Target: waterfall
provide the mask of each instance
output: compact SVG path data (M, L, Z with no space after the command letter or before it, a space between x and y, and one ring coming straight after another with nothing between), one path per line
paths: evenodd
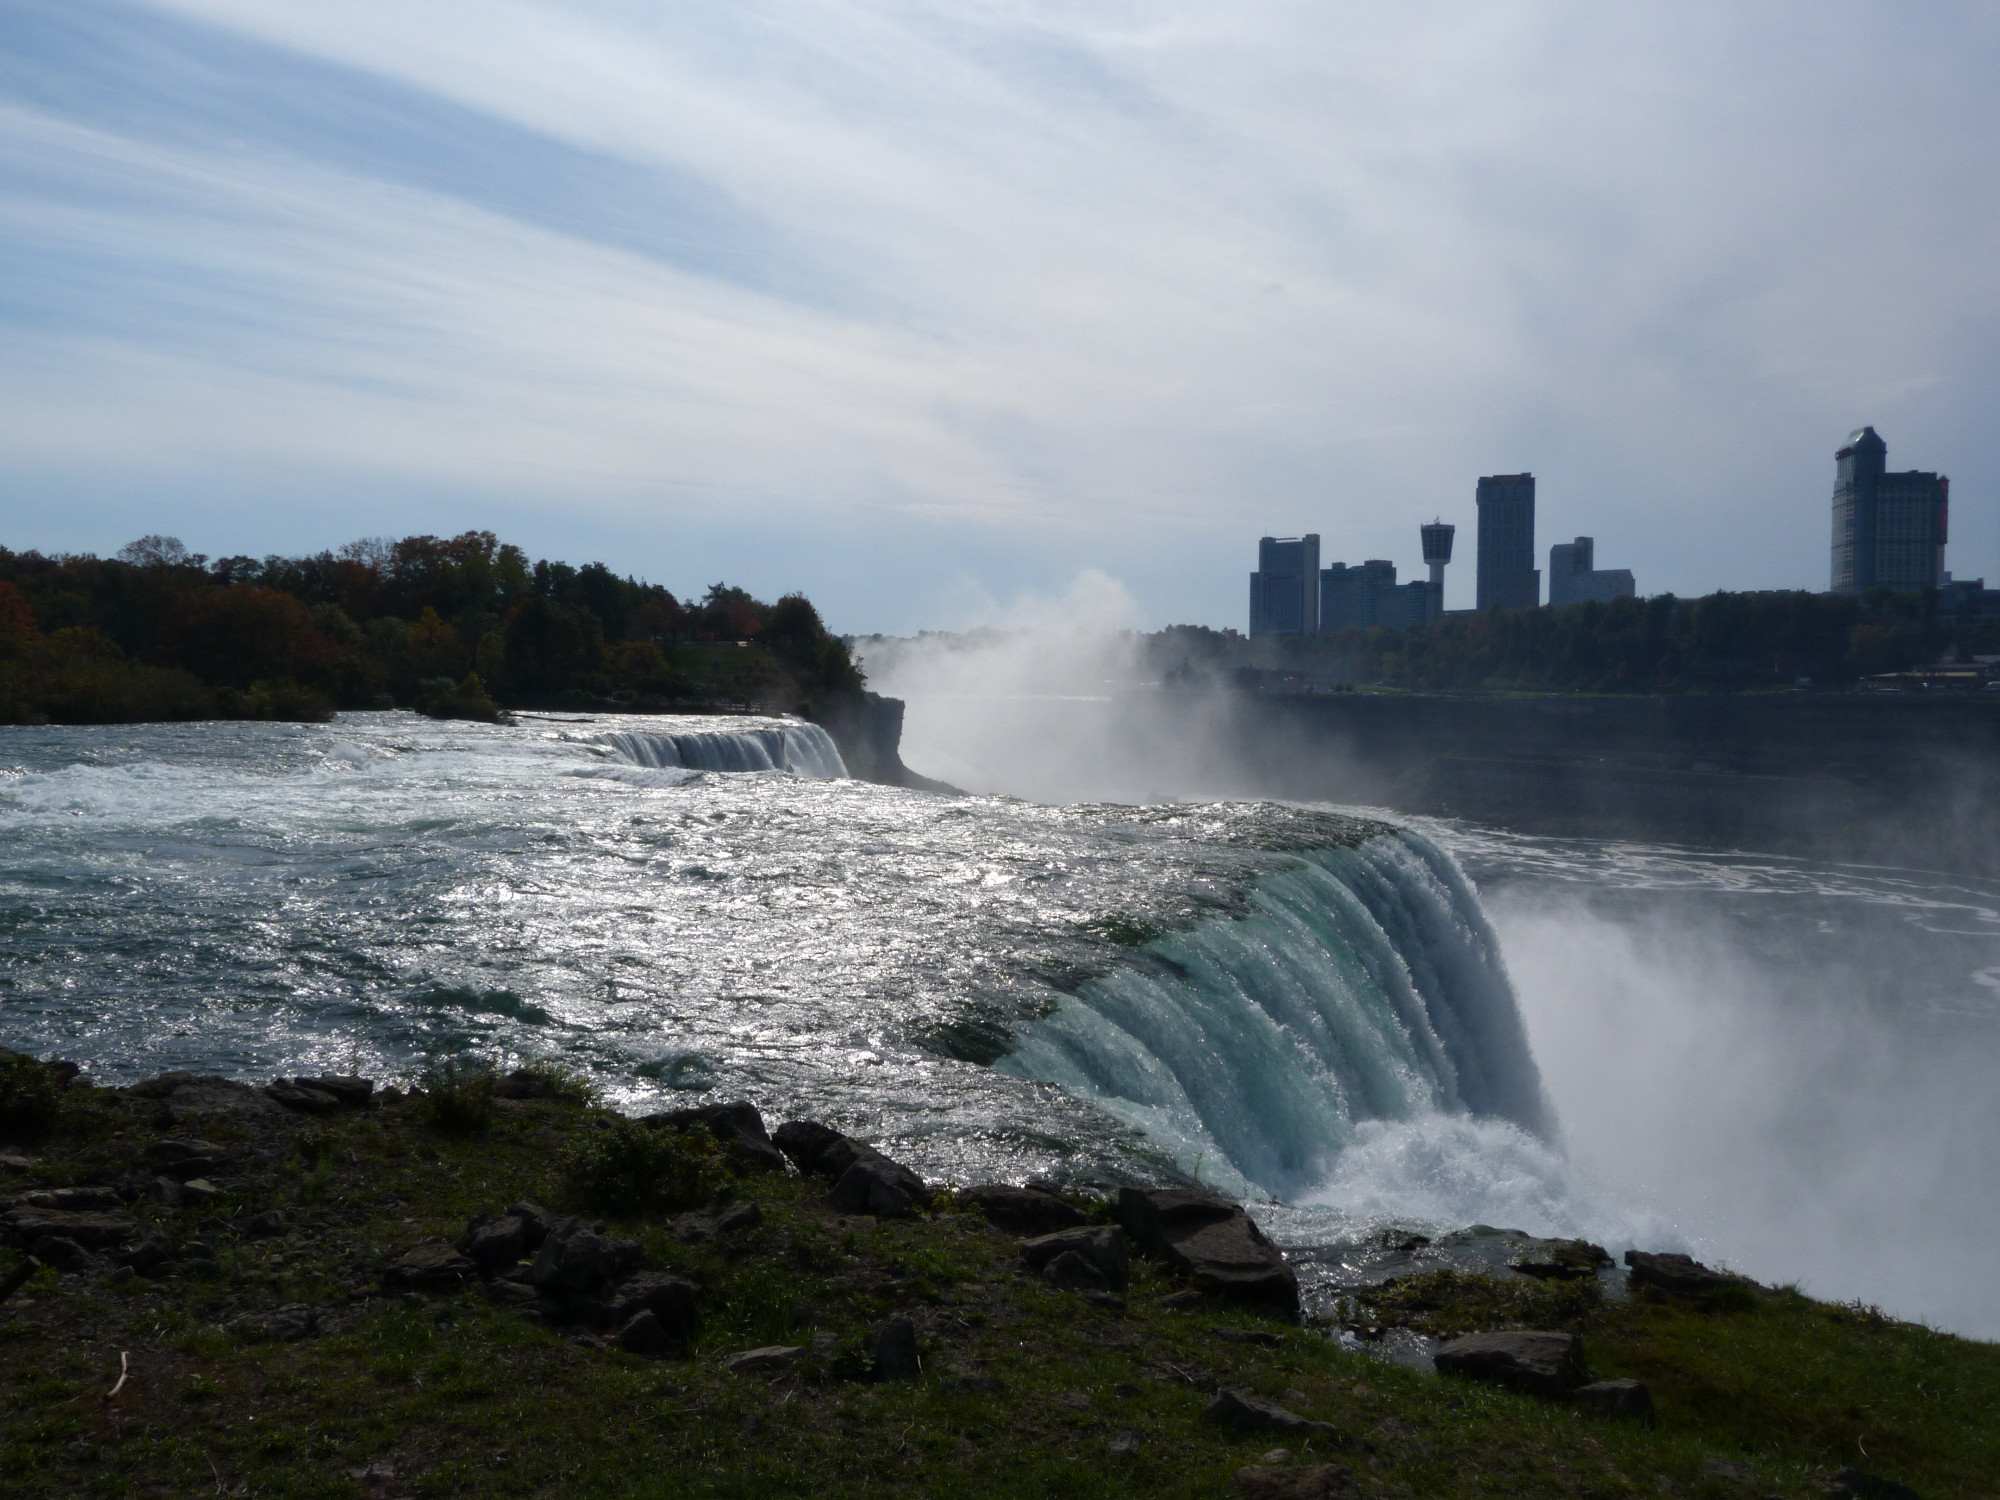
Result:
M1361 1123L1438 1114L1495 1117L1546 1135L1551 1119L1494 936L1470 888L1450 857L1418 833L1397 829L1352 847L1311 852L1256 883L1246 913L1156 938L1108 974L1090 980L1025 1031L996 1067L1092 1100L1148 1135L1217 1186L1290 1197L1325 1180Z
M609 748L621 758L641 767L731 772L784 771L812 779L840 779L848 774L837 747L824 729L815 724L801 722L738 728L671 731L611 731L595 737L595 742Z

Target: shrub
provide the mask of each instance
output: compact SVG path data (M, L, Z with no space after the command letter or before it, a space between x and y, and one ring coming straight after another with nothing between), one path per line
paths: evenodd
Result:
M335 706L331 699L290 679L259 680L244 692L222 691L218 696L218 707L224 717L254 720L300 722L328 722L334 717Z
M0 1139L22 1142L39 1141L54 1132L61 1112L63 1081L57 1073L34 1058L18 1053L0 1050Z
M511 723L513 718L492 699L476 671L455 684L448 678L430 678L419 683L415 705L418 712L434 718L468 720L491 723Z
M495 1117L496 1077L490 1064L481 1060L432 1058L419 1076L418 1083L423 1092L422 1113L431 1123L443 1129L468 1132L484 1131Z
M528 1061L499 1082L499 1092L503 1098L541 1099L582 1106L594 1104L598 1101L598 1089L585 1073L564 1063L548 1059Z
M579 1135L563 1157L565 1188L579 1203L609 1212L676 1211L707 1203L722 1194L729 1180L716 1141L706 1133L684 1134L621 1118Z

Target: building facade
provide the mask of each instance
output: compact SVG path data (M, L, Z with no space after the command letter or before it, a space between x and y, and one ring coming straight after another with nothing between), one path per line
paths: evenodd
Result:
M1948 478L1929 471L1886 472L1886 444L1871 426L1857 430L1836 454L1836 480L1832 501L1831 590L1837 594L1856 594L1877 586L1907 591L1939 587L1945 582L1944 551L1948 535Z
M1259 545L1259 569L1250 576L1250 635L1254 638L1266 636L1309 635L1319 631L1320 574L1318 534L1309 534L1296 538L1261 537Z
M1476 606L1479 611L1534 608L1540 604L1540 573L1534 566L1535 479L1531 473L1480 477L1476 490L1477 522Z
M1578 536L1573 542L1553 545L1550 550L1548 577L1548 601L1551 608L1586 602L1609 602L1614 599L1635 597L1636 589L1633 573L1628 569L1598 570L1594 569L1594 539Z
M1397 584L1397 569L1391 561L1376 559L1354 566L1336 562L1321 572L1320 629L1329 633L1351 628L1387 627L1397 629L1423 624L1436 617L1432 610L1432 585L1420 580Z

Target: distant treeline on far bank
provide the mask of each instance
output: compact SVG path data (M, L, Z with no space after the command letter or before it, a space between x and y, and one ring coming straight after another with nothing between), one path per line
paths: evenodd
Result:
M1876 590L1856 597L1796 592L1720 593L1694 599L1661 596L1549 608L1449 615L1430 624L1398 630L1379 628L1300 638L1246 638L1201 627L1175 626L1148 638L1148 657L1170 685L1228 676L1248 687L1284 684L1376 686L1416 691L1498 690L1660 693L1808 686L1836 688L2000 651L2000 623L1956 620L1939 613L1937 594Z
M487 531L365 542L307 557L206 559L170 538L147 537L109 558L0 551L0 723L95 723L220 717L321 719L339 708L411 707L456 717L495 717L503 707L648 711L729 708L823 712L862 697L862 678L844 643L827 633L810 601L796 594L767 605L740 589L717 583L698 604L595 564L535 561Z

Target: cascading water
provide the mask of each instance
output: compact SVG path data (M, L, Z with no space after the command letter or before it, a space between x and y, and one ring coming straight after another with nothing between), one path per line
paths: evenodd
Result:
M1539 1078L1492 931L1450 857L1417 833L1397 829L1349 846L1302 854L1293 868L1259 879L1243 916L1208 920L1145 943L1130 962L1085 983L1027 1031L997 1067L1089 1099L1157 1141L1214 1186L1291 1197L1327 1179L1362 1121L1412 1119L1426 1114L1493 1116L1540 1134L1552 1128Z
M783 771L814 779L842 779L848 774L837 747L823 728L811 723L787 723L781 725L659 732L647 731L612 731L596 737L597 742L632 764L651 769L680 769L726 772Z

